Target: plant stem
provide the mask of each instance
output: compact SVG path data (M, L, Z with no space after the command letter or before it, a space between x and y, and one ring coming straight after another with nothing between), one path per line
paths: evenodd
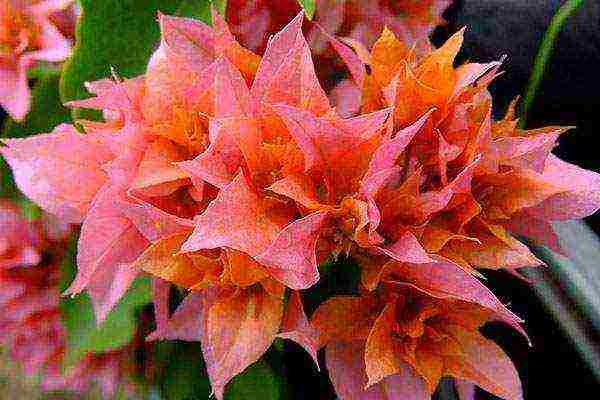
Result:
M521 107L521 116L519 124L519 128L526 128L528 113L532 105L539 87L542 81L547 64L552 54L554 43L567 19L583 5L584 0L567 0L559 9L553 17L543 38L534 62L531 75Z

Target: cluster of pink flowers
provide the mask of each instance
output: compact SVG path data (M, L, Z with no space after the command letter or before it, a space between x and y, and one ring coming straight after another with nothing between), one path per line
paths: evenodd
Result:
M73 35L75 14L73 0L1 0L0 5L0 104L13 119L20 120L26 115L30 108L31 98L28 84L27 71L41 62L47 62L54 63L64 61L70 53L71 45L69 37Z
M507 400L523 398L517 371L502 350L478 331L487 321L500 320L522 332L521 320L504 306L479 279L482 268L514 270L542 263L512 235L525 235L557 248L549 221L583 217L600 209L600 176L561 161L549 152L564 129L555 127L529 131L519 130L512 111L501 121L491 120L492 100L487 89L501 63L453 65L463 39L460 31L439 49L418 48L386 28L377 40L343 42L323 33L347 65L361 100L345 119L333 106L319 83L299 14L268 41L262 57L241 46L215 11L212 28L196 20L159 15L162 38L143 76L124 80L102 80L86 84L93 97L72 102L70 106L103 110L104 122L78 121L85 133L63 124L50 133L24 139L6 139L0 151L12 168L18 187L31 199L66 223L82 223L77 255L78 273L68 293L89 292L99 321L104 319L140 272L154 275L156 330L150 338L199 340L216 398L222 399L227 382L261 357L277 337L294 340L305 348L318 364L317 351L326 346L327 369L341 399L429 398L443 376L452 376L467 393L476 385ZM361 269L358 295L328 298L308 319L303 307L302 292L320 281L319 265L327 258L352 257ZM172 316L167 305L171 283L190 291ZM366 6L361 2L349 2L348 7Z
M24 219L16 206L6 200L0 200L0 323L1 343L7 350L9 355L21 368L26 375L40 374L42 390L64 390L82 393L87 392L93 384L97 385L106 398L113 398L124 379L127 354L125 350L86 355L74 365L68 367L63 364L68 342L59 307L60 295L59 291L60 269L71 228L46 217L33 223Z

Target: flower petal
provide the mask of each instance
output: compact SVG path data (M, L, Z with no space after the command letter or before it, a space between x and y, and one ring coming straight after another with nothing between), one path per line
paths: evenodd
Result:
M456 325L447 327L448 332L458 340L462 348L463 356L448 357L452 360L446 364L446 370L450 375L471 381L487 391L507 400L522 400L523 396L521 384L518 374L512 362L500 347L490 340L485 338L477 332L470 332Z
M184 252L190 252L205 249L209 249L221 247L229 247L252 255L261 253L270 244L282 227L278 222L274 221L262 199L249 187L243 174L241 172L228 186L221 190L214 201L210 203L205 212L195 219L196 226L193 233L180 249Z
M144 271L165 280L176 284L185 288L189 288L201 282L204 277L204 272L200 267L196 266L193 260L187 254L177 254L182 244L188 237L188 233L176 234L162 238L145 249L143 253L135 260L133 267Z
M410 283L431 296L445 298L452 298L478 304L496 313L499 318L513 327L526 336L520 324L522 320L506 308L491 291L476 278L453 263L440 257L436 257L436 262L416 265L404 264L395 264L389 268L405 282Z
M281 103L305 109L317 115L323 114L330 109L328 98L318 82L309 48L301 29L304 16L302 12L270 40L267 49L258 69L251 91L254 97L260 101L273 104Z
M281 331L278 335L280 338L292 340L304 348L312 358L318 369L319 367L317 353L319 346L318 337L318 333L314 327L310 324L306 316L302 302L300 292L294 290L291 293L282 322Z
M327 212L316 212L298 220L286 226L264 252L257 256L256 260L265 266L271 275L289 287L296 290L309 288L319 280L319 274L315 251L316 244L327 216Z
M332 383L340 400L394 400L398 399L417 400L430 400L430 396L426 389L423 379L416 374L408 364L400 363L399 372L384 379L378 384L366 390L364 389L367 378L364 371L364 353L359 342L344 342L339 341L329 344L326 350L326 363Z
M432 261L431 257L430 257L414 235L411 232L407 231L395 242L388 246L378 248L385 254L397 261L417 264L422 263L427 263Z
M546 167L542 174L543 179L557 185L565 187L565 191L552 196L540 204L534 207L530 212L539 218L547 220L556 220L579 219L593 214L600 209L600 174L590 171L582 169L574 165L563 161L551 154L546 161Z
M397 319L395 302L390 302L385 307L375 322L366 342L365 351L365 369L368 380L366 388L370 387L378 383L383 379L389 376L400 372L400 360L396 357L394 340L391 335Z
M206 335L203 342L203 350L207 367L213 390L217 399L222 400L225 385L236 375L258 360L271 344L275 338L279 329L283 312L283 302L258 289L245 289L230 297L223 299L210 307L208 314Z
M87 290L91 299L96 318L96 323L99 325L104 321L113 308L127 291L140 272L138 269L134 268L127 264L108 264L101 270L94 274L87 286ZM133 232L133 243L137 238ZM122 237L121 240L127 240L127 237ZM139 247L136 251L142 251Z
M189 232L193 229L194 225L192 220L181 218L165 212L146 202L132 203L128 201L123 201L118 203L118 207L148 241L154 242L164 237L179 233Z
M31 103L31 96L26 74L26 68L19 66L16 68L0 66L0 104L12 118L18 121L22 120L30 109Z
M89 136L78 134L72 126L60 125L50 134L39 135L24 139L6 139L2 141L7 147L0 148L0 152L11 166L18 186L27 196L49 212L68 222L80 223L88 210L93 198L107 179L106 173L101 169L102 164L110 160L112 155L105 147L98 144Z
M78 271L77 276L66 293L72 294L80 292L90 283L97 271L101 273L104 268L113 268L117 265L132 263L150 243L142 236L129 219L125 217L115 205L119 196L111 187L105 187L98 195L84 221L78 243L77 259Z

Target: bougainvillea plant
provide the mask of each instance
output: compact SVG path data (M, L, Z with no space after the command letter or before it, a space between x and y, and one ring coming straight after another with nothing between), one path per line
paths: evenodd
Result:
M211 26L196 19L157 13L161 39L140 76L122 79L116 69L111 76L85 84L92 97L68 102L67 107L101 110L102 120L81 119L55 127L52 132L24 138L3 139L0 152L11 167L16 184L23 193L62 224L82 224L77 246L77 273L66 294L88 293L98 324L106 320L139 276L151 276L155 327L146 340L200 341L203 359L215 398L222 400L231 381L259 360L280 339L292 340L304 348L320 369L319 351L324 349L326 368L339 399L430 399L442 377L452 377L460 393L472 398L475 385L506 400L523 398L518 372L502 349L479 332L484 323L500 320L527 337L520 321L483 283L483 269L500 269L518 275L518 269L543 264L518 238L526 237L561 253L551 221L588 217L600 208L600 175L561 161L550 152L566 127L519 130L513 104L503 120L492 119L492 99L487 87L499 73L501 62L454 64L464 38L461 30L436 50L426 39L448 2L320 2L316 3L316 24L306 22L297 5L281 3L286 15L268 2L230 2L226 13L234 29L213 9ZM50 307L52 329L62 329L56 315L55 279L61 245L49 233L23 221L7 207L7 240L0 236L0 260L7 265L0 276L9 299L21 295L22 281L45 279L37 306ZM331 264L350 259L359 269L353 295L327 295L308 316L304 304ZM350 77L327 94L318 78L312 53L323 57L323 43L329 43L338 66ZM112 393L120 373L112 357L85 366L107 374L99 385ZM51 359L14 357L38 368ZM57 334L58 344L43 349L60 355L65 344ZM3 323L19 333L29 321ZM51 252L50 263L41 261L44 250ZM77 371L78 381L91 371ZM18 299L3 307L20 307Z

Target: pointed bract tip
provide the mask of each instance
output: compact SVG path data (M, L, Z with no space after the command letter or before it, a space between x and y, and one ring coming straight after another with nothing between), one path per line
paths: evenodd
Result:
M211 13L211 19L213 23L213 26L227 26L227 24L224 17L223 17L219 11L219 7L218 9L212 2L210 9Z
M394 32L390 29L389 29L388 25L384 25L383 29L382 29L380 37L389 36L393 37L395 38L396 36Z
M304 15L305 17L304 11L300 11L279 33L291 29L295 28L301 30L302 25L304 20Z

